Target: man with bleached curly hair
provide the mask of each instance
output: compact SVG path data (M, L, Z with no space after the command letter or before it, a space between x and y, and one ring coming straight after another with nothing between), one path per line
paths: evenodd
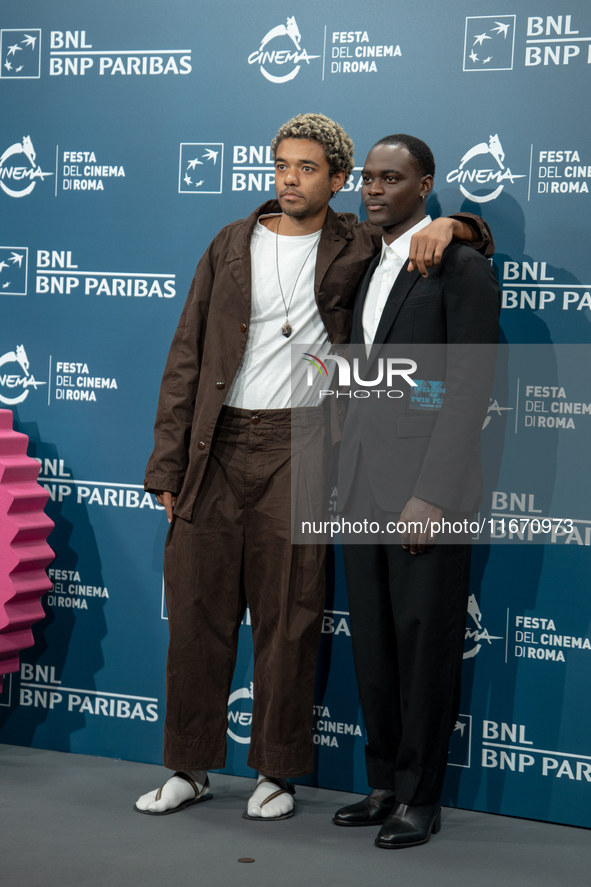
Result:
M254 644L254 700L248 764L260 773L244 817L272 822L294 815L293 787L285 780L308 773L313 767L312 721L315 668L323 614L325 583L325 545L291 545L291 407L300 405L309 429L325 434L320 407L291 403L291 343L346 343L350 336L354 289L379 246L379 238L350 214L334 214L328 200L343 187L353 168L353 142L339 125L321 114L298 115L281 127L273 143L277 200L265 203L245 219L229 224L215 237L199 263L171 347L162 382L155 427L155 447L148 464L144 485L166 509L170 525L165 551L165 581L170 633L164 749L164 765L177 772L160 788L139 798L135 810L152 815L168 814L210 798L207 771L225 766L228 699L236 657L238 629L249 604ZM446 219L424 229L415 253L421 270L438 256L455 233L469 240L479 237L460 219Z
M353 170L354 164L353 156L354 148L352 140L339 124L321 114L313 114L309 113L296 116L280 127L271 144L273 158L276 159L278 147L283 140L290 139L311 140L321 145L328 164L328 171L330 176L337 174L341 171L345 171L345 183ZM336 192L332 192L332 197L336 196Z

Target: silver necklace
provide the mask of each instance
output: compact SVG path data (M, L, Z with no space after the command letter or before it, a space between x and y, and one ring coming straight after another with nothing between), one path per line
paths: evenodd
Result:
M315 240L302 265L298 274L288 303L286 302L280 278L278 249L279 237L279 228L281 219L280 215L276 229L276 267L279 286L280 291L286 314L286 319L281 329L282 334L288 339L294 330L289 321L289 312L297 285L302 272L318 241Z

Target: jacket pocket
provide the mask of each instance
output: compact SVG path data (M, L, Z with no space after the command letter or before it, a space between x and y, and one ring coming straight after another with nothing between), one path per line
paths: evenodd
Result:
M439 414L439 411L425 415L417 415L413 416L405 415L400 416L397 421L397 438L422 437L431 435Z
M402 308L406 307L411 308L423 304L429 303L433 301L436 294L435 291L426 292L415 295L409 296L405 301Z

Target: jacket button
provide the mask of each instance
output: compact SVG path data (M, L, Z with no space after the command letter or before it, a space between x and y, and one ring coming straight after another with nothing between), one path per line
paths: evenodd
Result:
M240 331L244 333L245 332L247 331L247 325L243 323L240 326Z
M197 447L198 445L198 449L202 450L205 449L206 444L202 441L199 441Z
M225 384L223 381L219 381L216 383L216 387L221 390L225 388Z
M257 425L261 422L260 417L255 415L251 418L251 422L253 425Z

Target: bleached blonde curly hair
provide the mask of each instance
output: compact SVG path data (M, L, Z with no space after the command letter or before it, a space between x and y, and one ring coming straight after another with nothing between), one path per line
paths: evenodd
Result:
M354 167L353 155L354 151L353 141L339 124L322 114L308 113L297 115L281 126L271 144L272 154L275 160L277 148L281 141L288 139L306 139L318 142L323 147L324 153L329 165L329 172L331 176L343 170L348 178Z

